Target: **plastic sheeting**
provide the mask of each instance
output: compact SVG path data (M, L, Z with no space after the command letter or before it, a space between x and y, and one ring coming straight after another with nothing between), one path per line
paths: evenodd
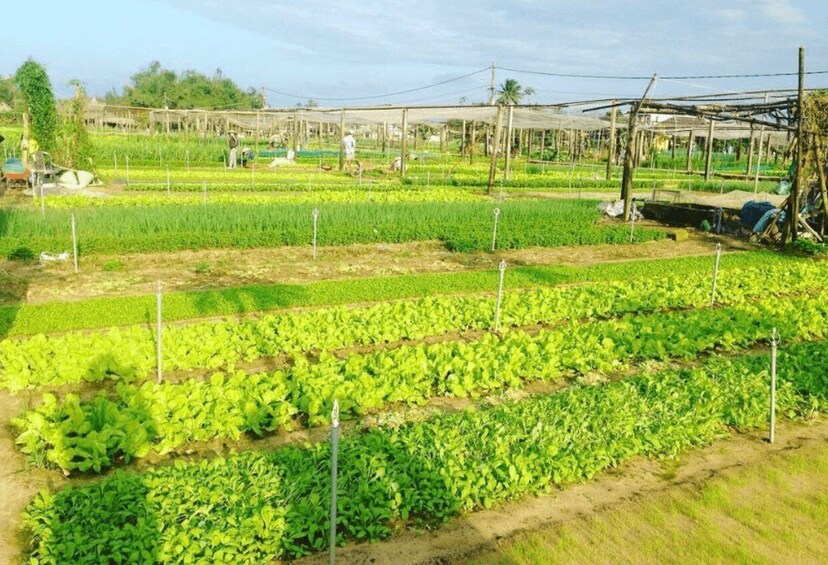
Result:
M67 170L59 176L57 183L60 187L70 189L82 189L94 183L96 179L95 175L91 172L83 171Z
M149 122L163 125L182 121L209 120L247 131L278 129L284 129L294 122L303 122L339 125L341 118L347 127L384 125L401 128L403 107L386 107L267 109L256 111L215 111L193 110L139 109L107 107L107 111L144 115ZM609 121L574 110L563 111L559 106L512 106L513 128L520 129L597 131L610 128ZM454 121L492 125L496 120L497 106L407 106L409 126L420 124L438 126ZM503 127L507 125L510 106L504 106L503 117Z

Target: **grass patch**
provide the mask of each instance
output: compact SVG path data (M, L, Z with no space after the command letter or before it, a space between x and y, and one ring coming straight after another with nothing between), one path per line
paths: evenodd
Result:
M628 563L816 563L828 561L828 546L824 542L824 533L828 518L828 496L820 486L828 483L828 446L823 445L806 452L785 452L777 454L762 463L743 468L704 484L699 491L688 489L674 489L655 496L622 505L588 518L522 535L501 545L498 550L481 555L469 562L475 565L492 564L515 565L549 563L594 563L596 556L612 556L612 561Z

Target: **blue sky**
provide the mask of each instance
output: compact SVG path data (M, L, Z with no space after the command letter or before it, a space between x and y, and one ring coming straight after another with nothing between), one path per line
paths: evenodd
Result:
M195 69L211 75L217 67L244 87L263 87L300 96L296 99L269 91L268 100L272 106L293 105L314 96L323 105L342 105L326 98L366 97L409 89L473 72L490 64L517 69L583 74L643 75L738 74L796 71L798 45L805 45L807 70L828 70L828 3L823 0L748 0L673 2L662 1L420 0L416 2L353 1L203 0L47 0L39 2L37 26L5 26L0 74L11 74L29 55L46 65L58 95L69 95L68 80L81 79L93 95L124 86L132 74L154 59L175 70ZM532 100L539 103L640 94L647 81L592 80L552 77L498 71L497 82L510 76L538 90ZM486 100L487 72L438 87L405 95L350 101L350 105L381 103L457 103L462 96L471 102ZM701 94L724 90L796 87L796 77L728 80L658 81L655 94ZM14 2L4 8L4 21L26 21L33 17L28 3ZM808 86L828 86L828 75L808 77Z

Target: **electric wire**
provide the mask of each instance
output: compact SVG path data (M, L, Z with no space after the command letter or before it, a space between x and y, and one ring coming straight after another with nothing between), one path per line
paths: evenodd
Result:
M467 74L448 79L427 85L405 90L377 95L340 98L321 97L311 96L302 96L288 93L270 88L265 87L265 90L284 96L300 99L312 99L322 101L336 101L341 102L345 101L368 100L386 98L420 91L432 88L474 76L490 70L490 66Z
M612 80L650 80L653 76L619 75L584 74L568 73L559 73L543 71L536 71L524 69L518 69L507 67L495 67L498 69L511 72L567 78L599 79ZM658 76L658 78L669 80L691 80L714 79L757 78L777 77L794 76L798 76L799 72L784 72L781 73L726 74L712 75ZM805 75L817 75L828 74L826 70L818 71L806 71Z

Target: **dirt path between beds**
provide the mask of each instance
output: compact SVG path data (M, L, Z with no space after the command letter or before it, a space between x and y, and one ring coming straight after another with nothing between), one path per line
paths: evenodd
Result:
M153 294L156 280L162 280L168 292L236 287L256 284L293 283L426 273L454 272L495 268L502 258L512 265L568 265L581 266L610 262L696 256L713 252L717 240L706 234L691 231L689 239L683 241L663 240L631 245L623 244L526 249L496 253L456 253L448 251L438 242L422 242L399 244L365 244L320 248L318 261L310 259L310 249L305 247L288 247L242 250L226 249L88 257L82 259L80 274L75 275L71 264L54 264L44 267L0 260L0 305L24 302L31 304L55 301L70 301L103 296L121 296ZM755 247L726 237L726 251L750 249Z

